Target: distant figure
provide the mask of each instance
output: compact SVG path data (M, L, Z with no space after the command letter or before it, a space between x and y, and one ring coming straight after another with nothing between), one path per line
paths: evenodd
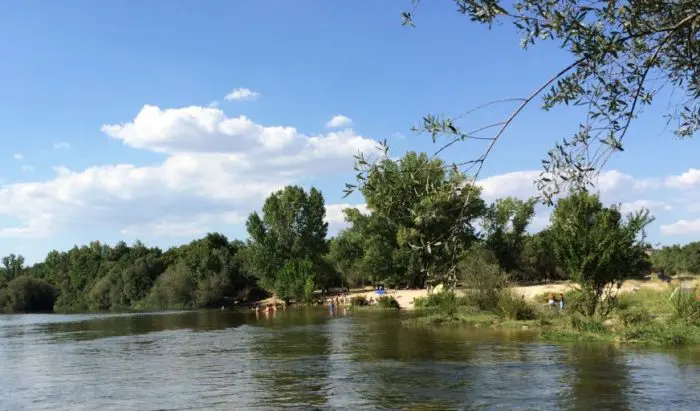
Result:
M550 307L554 307L556 305L556 301L555 301L553 293L550 292L548 295L548 303Z
M560 309L564 310L564 295L565 294L561 293L559 295L559 305Z

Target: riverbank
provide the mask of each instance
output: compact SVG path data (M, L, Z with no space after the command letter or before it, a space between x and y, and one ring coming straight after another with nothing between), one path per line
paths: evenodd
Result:
M697 296L697 278L683 280L679 279L669 282L654 280L636 282L632 281L623 286L615 299L601 303L602 308L593 316L581 315L581 294L569 285L560 284L557 288L551 285L506 289L484 293L450 293L436 294L414 300L416 315L404 322L408 326L450 326L459 325L481 328L517 328L537 331L541 340L550 341L596 341L665 346L682 346L700 343L700 301ZM548 292L557 293L564 290L566 304L564 309L549 306L545 302ZM535 296L526 300L525 295Z
M570 281L562 281L544 284L516 286L512 287L513 292L527 300L537 304L546 304L545 300L540 301L537 299L551 292L552 294L566 293L578 289L578 285ZM427 289L387 289L385 295L392 296L400 305L401 309L408 310L415 310L415 300L426 298L430 295ZM669 287L669 283L653 278L646 279L633 279L624 281L619 291L620 294L636 292L643 290L663 291ZM685 286L694 287L698 285L700 280L696 277L674 278L670 284L671 288L682 284ZM349 292L350 297L362 296L368 299L372 298L376 299L378 296L372 288L356 289ZM461 297L465 294L464 290L457 289L456 294ZM272 300L267 300L268 303L272 303Z

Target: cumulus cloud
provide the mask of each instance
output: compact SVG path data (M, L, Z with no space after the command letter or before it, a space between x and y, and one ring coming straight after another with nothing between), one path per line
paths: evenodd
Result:
M660 230L663 235L672 236L676 235L678 236L691 235L695 235L700 234L700 218L693 220L679 220L670 224L661 225Z
M22 154L18 153L17 153L13 155L13 158L18 161L20 161L24 159L24 156Z
M237 88L227 94L224 98L229 101L235 101L254 100L260 97L262 95L259 93L251 90L247 88Z
M521 171L511 172L490 177L478 181L477 185L481 187L482 191L482 198L487 201L491 201L508 196L524 199L538 195L537 189L535 182L541 172L529 170L530 171Z
M194 106L175 109L163 109L153 106L144 106L134 119L120 124L103 125L102 129L109 137L120 140L129 147L167 154L162 163L145 166L126 164L111 164L92 167L82 170L72 170L63 166L54 168L55 177L42 181L10 184L0 187L0 214L23 222L17 227L4 228L0 235L33 236L47 236L69 227L85 227L93 224L129 235L180 236L201 231L220 230L222 224L236 224L271 193L320 171L325 173L346 172L352 168L354 154L361 151L371 155L377 150L377 141L356 134L351 130L308 136L289 126L263 126L245 117L228 117L220 109Z
M696 185L700 185L700 169L692 168L678 176L671 176L666 178L665 183L668 187L677 189L690 188Z
M343 115L338 114L333 117L325 124L327 128L337 128L350 126L352 124L352 120L349 118Z
M58 143L54 143L53 148L56 149L68 149L70 148L70 144L67 142L56 142Z
M354 205L346 203L340 203L336 204L326 204L326 221L329 225L329 234L333 235L347 226L345 219L345 215L342 211L348 208L355 208L363 214L369 214L369 210L366 204L356 204Z

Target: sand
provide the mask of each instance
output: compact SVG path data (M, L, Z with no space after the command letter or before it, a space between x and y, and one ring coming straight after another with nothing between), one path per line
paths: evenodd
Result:
M513 290L527 299L531 300L545 293L562 293L577 288L577 284L569 281L564 281L537 285L519 286L513 287ZM397 290L391 289L387 291L387 295L393 296L399 303L402 309L410 310L414 310L414 299L426 297L428 294L426 289L419 289ZM646 289L663 290L669 287L667 283L659 280L626 280L619 291L623 293L632 291L636 289ZM379 296L372 290L357 290L351 292L351 296L356 296L363 295L367 298L372 297L376 299ZM685 280L684 283L699 284L697 279ZM679 280L674 280L673 284L678 286ZM457 290L458 293L462 291Z

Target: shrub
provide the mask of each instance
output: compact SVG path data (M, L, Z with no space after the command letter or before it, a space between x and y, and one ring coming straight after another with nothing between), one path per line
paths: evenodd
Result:
M433 309L442 313L450 315L455 314L460 303L459 300L454 292L443 292L439 293L431 294L424 298L418 298L414 299L414 307L420 309Z
M191 307L195 291L195 284L189 273L187 266L182 262L170 267L156 279L155 283L148 297L148 306L163 309L174 309L187 308Z
M524 297L517 294L511 289L503 289L498 296L497 304L498 310L498 314L503 317L510 320L533 320L538 316L533 305L524 299Z
M608 332L603 322L596 318L587 316L576 312L569 315L569 324L572 329L579 332L599 333L603 333Z
M303 296L303 301L308 304L312 302L314 298L315 284L312 277L307 277L304 285Z
M478 254L474 256L467 256L460 265L460 275L465 288L465 296L471 304L482 310L496 311L500 291L508 285L508 278L497 265Z
M400 307L399 303L391 296L382 296L378 298L377 303L380 308L393 309L399 309Z
M691 323L699 322L700 318L700 301L697 300L694 294L685 293L680 290L676 294L671 297L672 311L673 316L675 319Z
M625 310L621 310L619 313L620 320L622 321L623 325L627 327L634 326L647 323L651 321L652 317L650 313L646 308L642 307L636 307L636 306Z
M368 299L364 296L352 296L350 300L350 305L354 307L359 307L366 306L370 305Z
M4 309L9 312L43 312L52 311L57 297L57 291L49 284L43 280L28 276L20 276L9 282L4 292Z

